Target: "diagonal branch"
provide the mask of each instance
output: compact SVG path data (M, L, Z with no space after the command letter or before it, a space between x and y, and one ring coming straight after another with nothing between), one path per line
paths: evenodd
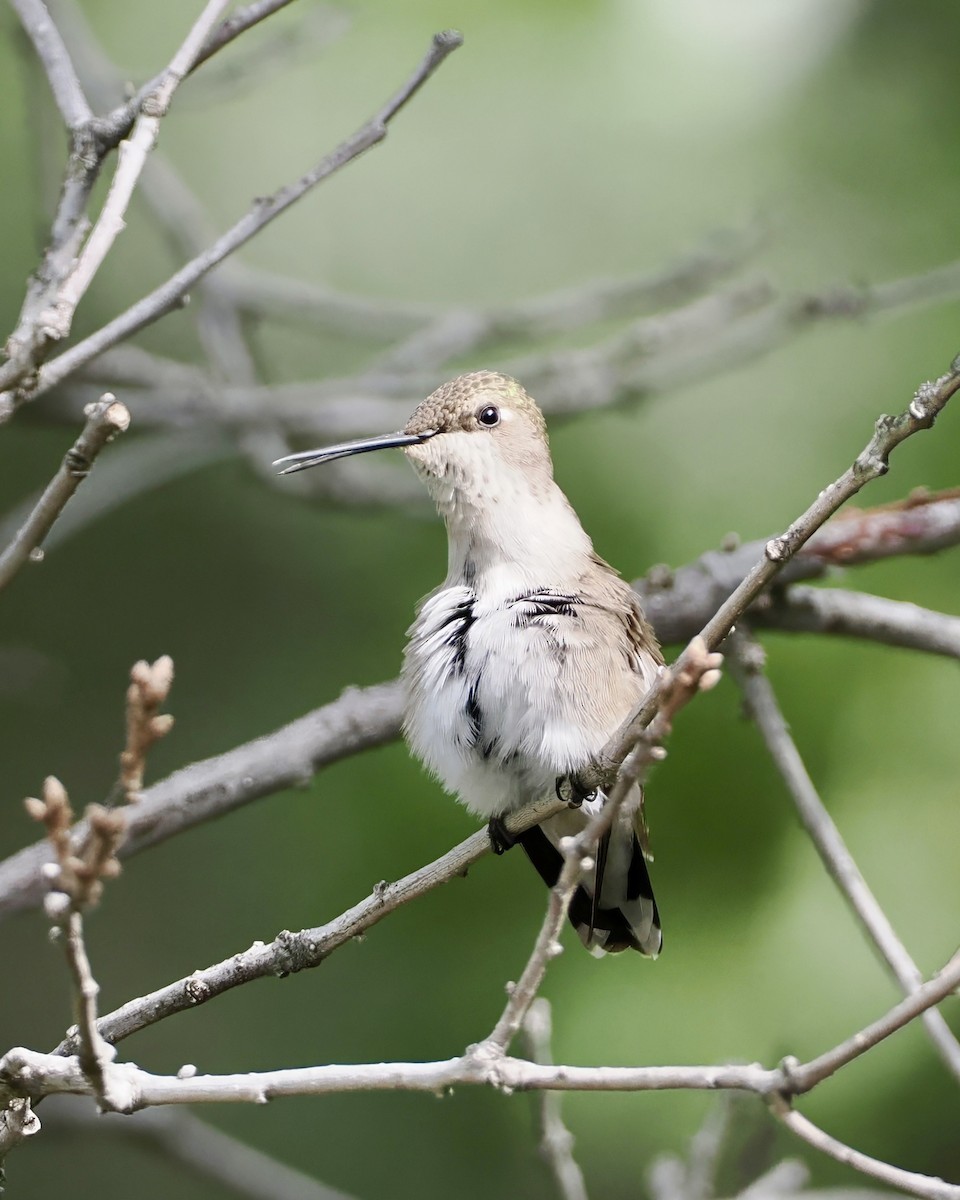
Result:
M809 1145L839 1162L892 1187L928 1200L950 1200L960 1194L960 1187L946 1183L942 1180L903 1169L872 1157L841 1142L817 1126L802 1114L788 1107L774 1104L770 1108L779 1121Z
M402 695L398 680L366 688L348 688L340 698L263 737L219 755L187 766L144 791L140 802L128 813L128 836L120 852L121 857L129 856L191 827L274 792L307 784L318 769L342 758L396 739L400 730ZM42 877L43 864L51 860L51 852L44 841L18 852L0 865L0 917L41 902L46 889ZM74 831L81 840L87 834L82 820Z
M239 1074L201 1075L186 1070L175 1076L157 1076L128 1063L106 1065L111 1077L107 1100L113 1110L128 1113L152 1105L224 1102L261 1104L278 1097L364 1091L416 1091L441 1093L457 1085L493 1087L503 1091L528 1090L571 1091L741 1090L763 1097L781 1121L790 1113L790 1099L807 1091L847 1062L854 1060L960 986L960 952L932 979L878 1020L805 1065L788 1058L777 1070L754 1065L599 1067L541 1064L491 1052L490 1042L480 1043L458 1057L440 1061L328 1065ZM38 1099L51 1094L91 1095L92 1086L74 1057L44 1054L17 1046L0 1058L0 1084L8 1100ZM915 1174L864 1156L826 1135L807 1139L818 1149L926 1200L960 1200L960 1186L929 1176ZM0 1127L0 1155L18 1140L17 1132ZM808 1122L784 1121L802 1137L816 1128Z
M94 114L85 96L66 45L42 0L11 0L11 4L33 46L49 82L53 96L67 129L72 133L92 121Z
M922 986L922 976L866 882L814 787L779 707L770 681L763 672L763 650L742 630L731 636L731 669L745 699L749 711L793 799L802 822L827 870L870 939L877 948L906 995L912 995ZM932 1008L923 1013L923 1021L930 1037L949 1070L960 1081L960 1045L940 1013Z
M496 1057L506 1051L517 1033L541 985L550 961L561 952L559 936L573 897L584 873L591 869L600 840L610 829L635 786L644 782L654 763L666 757L663 742L671 731L674 716L700 691L709 690L718 680L722 655L708 652L701 638L696 638L688 647L676 664L661 671L656 710L653 720L641 731L621 764L607 795L577 836L561 840L563 863L557 882L551 890L546 913L536 940L519 979L508 986L508 1001L492 1032L482 1045Z
M98 1028L106 1040L113 1044L167 1017L192 1008L235 987L260 978L282 976L318 966L338 948L373 927L396 909L442 884L465 876L471 866L491 852L490 839L485 829L471 835L441 857L394 882L380 882L369 896L324 925L295 932L281 931L271 943L256 942L246 950L129 1002L101 1018ZM508 832L518 833L566 808L562 802L553 799L529 804L511 814L505 822ZM69 1054L77 1049L70 1038L59 1045L56 1053ZM142 805L130 815L135 818Z
M888 557L909 554L928 555L960 544L960 489L951 489L930 494L922 491L896 502L868 509L847 508L821 527L784 567L777 577L778 585L827 576L832 570L879 561ZM658 565L633 584L662 644L686 643L706 621L705 610L715 611L735 590L764 551L767 539L707 552L692 563L675 570Z
M66 454L57 473L46 488L9 545L0 555L0 591L9 584L23 565L34 556L68 501L89 473L98 454L111 439L128 428L130 417L125 406L108 393L98 402L87 407L87 422L76 442Z
M314 187L384 140L392 120L462 42L460 34L452 30L436 34L426 56L404 85L387 101L375 115L298 181L281 189L272 196L257 200L251 210L204 252L183 267L168 280L102 328L39 368L29 393L0 395L0 420L9 415L2 407L4 399L12 409L43 394L96 356L164 315L179 305L188 291L213 268L243 245Z
M873 436L848 470L822 491L804 513L782 534L769 540L764 547L763 556L705 625L700 634L708 650L716 649L743 614L817 530L850 498L869 482L885 474L889 468L889 456L903 441L919 431L931 428L940 412L960 386L960 359L955 359L947 373L920 386L906 410L897 416L883 416L878 419ZM579 782L585 792L609 782L653 718L665 680L652 686L638 709L627 718L605 747L592 770L584 773Z
M141 805L131 815L130 837L120 854L130 855L254 800L307 781L325 764L395 739L400 732L401 694L398 681L371 688L348 690L343 696L282 728L228 752L185 767L146 791ZM828 522L788 564L780 579L819 576L842 562L867 563L894 553L931 553L960 542L960 497L949 491L868 510L852 510ZM736 585L765 543L756 541L732 552L710 551L692 564L667 574L658 567L635 584L661 643L676 642L694 635ZM0 918L40 902L45 890L39 871L50 855L45 843L39 842L0 862Z
M129 138L119 144L116 170L101 212L72 268L58 288L55 303L42 318L47 339L61 341L69 335L75 311L125 224L124 217L142 172L159 136L161 120L166 116L175 91L194 63L205 39L231 0L209 0L153 89L143 98Z
M293 0L254 0L232 14L207 33L198 51L193 57L185 72L189 74L246 31L288 5ZM97 134L104 151L112 149L128 134L145 100L164 79L161 74L144 85L128 100L107 116L97 121Z

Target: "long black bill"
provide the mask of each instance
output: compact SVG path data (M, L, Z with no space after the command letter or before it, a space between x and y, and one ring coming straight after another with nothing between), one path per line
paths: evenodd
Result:
M437 431L432 430L411 434L400 432L361 439L320 449L298 452L275 461L273 465L280 468L279 475L286 475L341 458L386 448L393 448L419 444L434 436Z

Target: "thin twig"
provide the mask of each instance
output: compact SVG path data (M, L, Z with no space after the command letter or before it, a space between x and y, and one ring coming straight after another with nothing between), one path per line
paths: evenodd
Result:
M215 371L216 379L210 379L201 369L162 359L134 347L121 347L100 357L97 366L116 384L111 372L118 363L138 362L151 386L180 384L189 370L191 391L207 392L203 409L217 409L214 393L219 380L235 385L252 386L257 380L238 310L220 273L206 276L200 286L200 303L192 306L200 338ZM201 252L215 237L202 206L167 160L156 150L144 163L142 199L182 255L189 260ZM123 85L122 75L105 53L76 4L63 8L61 18L66 16L79 74L93 96L102 104ZM234 18L229 18L216 30L219 34Z
M543 1092L537 1099L540 1139L539 1147L541 1156L553 1176L562 1200L588 1200L584 1176L573 1154L574 1138L562 1119L559 1093ZM549 1001L541 997L534 1001L524 1019L523 1028L530 1060L546 1065L553 1065L551 1008Z
M135 663L130 672L130 682L126 696L126 744L120 756L120 774L117 791L126 805L136 804L141 800L147 753L156 742L169 734L175 720L171 714L159 712L160 707L166 702L173 682L174 672L173 659L164 654L152 664L142 660Z
M117 1052L103 1037L97 1028L97 1004L99 986L93 974L85 946L82 912L99 901L105 878L113 877L120 871L115 852L124 832L124 816L95 805L87 806L88 832L79 850L74 854L70 833L73 813L66 790L54 776L45 780L41 799L30 798L25 802L28 813L46 826L55 861L46 875L52 889L45 898L45 911L63 948L71 978L77 1042L77 1063L99 1103L106 1108L114 1107L113 1078L107 1069Z
M848 1039L802 1066L789 1059L787 1067L791 1082L788 1092L798 1095L807 1092L848 1064L956 992L960 984L960 949L931 979L923 983L881 1017Z
M779 1069L766 1069L758 1065L619 1067L550 1066L495 1053L489 1040L473 1047L460 1057L441 1061L414 1063L400 1062L321 1066L218 1076L183 1071L177 1076L156 1076L129 1064L109 1064L108 1102L116 1111L129 1112L150 1105L221 1102L260 1103L283 1096L381 1090L440 1092L457 1085L490 1086L503 1090L624 1091L731 1089L752 1092L766 1099L781 1118L788 1098L806 1092L833 1070L859 1056L960 986L960 953L937 976L877 1021L806 1065L788 1059ZM36 1098L59 1093L90 1095L93 1088L74 1057L44 1054L20 1047L8 1051L0 1061L0 1081L10 1097ZM929 1200L960 1200L960 1186L904 1172L898 1185ZM823 1063L832 1065L825 1075ZM0 1153L6 1149L0 1136Z
M85 412L87 422L78 439L64 457L60 468L11 542L0 556L0 591L8 585L20 569L37 551L65 505L89 473L97 456L106 444L118 433L124 432L129 426L130 416L125 406L108 393L97 402L88 406Z
M550 961L561 952L559 936L574 894L584 872L590 870L600 840L610 829L635 786L643 782L651 767L666 755L662 744L671 731L673 718L698 692L708 690L718 681L721 656L707 651L702 639L695 639L674 666L662 669L655 716L639 734L622 763L604 803L575 837L562 840L560 848L564 861L557 882L551 890L546 913L536 940L519 979L508 986L508 999L502 1014L484 1044L498 1054L506 1051L519 1030L527 1012L538 992Z
M749 713L760 731L769 752L793 799L802 822L827 870L870 939L877 948L906 995L910 996L922 986L922 976L861 873L818 794L808 773L777 702L772 686L763 671L763 650L742 629L730 637L731 669L744 696ZM956 1079L960 1080L960 1045L941 1014L933 1008L922 1013L926 1030L943 1060Z
M463 878L474 863L491 853L490 840L484 829L468 837L441 857L394 882L379 882L370 895L326 924L296 932L281 931L271 943L256 942L246 950L136 999L100 1018L99 1032L113 1044L175 1013L189 1010L231 989L260 978L290 974L318 966L338 948L364 933L405 904L451 880ZM505 823L510 832L519 832L563 810L566 806L556 799L528 805L510 814ZM73 1040L67 1038L57 1049L57 1053L70 1054L76 1050ZM142 804L130 814L133 821L141 811Z
M960 544L960 493L953 489L930 494L922 491L894 503L868 509L848 508L831 519L808 540L778 575L778 585L822 577L839 568L865 564L904 554L928 555ZM764 551L768 538L705 553L692 563L676 569L658 566L633 584L661 643L685 643L705 624L704 610L715 611L735 590Z
M708 649L716 649L743 614L808 540L843 504L869 482L885 474L889 468L889 456L898 445L918 431L931 428L937 416L960 386L960 360L955 360L949 371L937 379L920 385L906 410L897 416L882 416L876 423L874 435L849 468L839 478L822 490L806 511L782 534L766 542L763 556L703 628L700 635ZM603 749L593 770L584 773L579 783L586 792L609 781L651 720L658 704L662 683L657 682L650 690L638 709L628 717Z
M810 1146L844 1164L889 1186L928 1200L955 1200L960 1193L960 1187L947 1183L940 1179L905 1170L867 1155L841 1142L821 1129L797 1111L781 1105L772 1105L772 1111L783 1124Z
M365 689L350 689L342 698L252 742L183 769L145 791L142 804L130 816L130 833L121 855L131 855L205 821L221 816L238 807L296 784L306 784L316 770L343 757L397 738L402 714L398 682ZM867 563L892 554L928 554L960 542L960 498L949 491L868 510L853 510L829 521L789 563L781 578L808 577L823 574L839 562ZM757 541L732 552L712 551L688 566L669 572L659 568L635 585L662 644L692 637L740 580L765 543ZM45 892L38 872L50 854L42 841L0 862L0 918L38 903ZM856 546L855 558L845 557L850 546Z
M178 305L189 290L221 261L244 244L315 186L382 141L387 135L390 122L435 72L452 51L462 44L462 37L452 30L435 35L429 51L406 83L374 116L298 181L283 188L270 197L259 199L250 211L203 253L175 273L170 279L99 330L39 368L29 393L12 394L6 398L13 407L38 397L105 350L161 317Z
M176 52L156 85L143 99L130 137L119 144L117 166L100 214L71 270L58 287L55 302L42 317L47 337L57 341L66 338L70 332L75 311L125 224L125 214L147 160L159 136L161 122L167 114L175 91L195 61L206 38L232 0L208 0L201 14Z
M290 4L293 0L254 0L223 21L210 32L199 52L193 56L187 73L196 69L250 28ZM98 119L95 124L96 136L102 152L109 152L128 134L141 110L144 101L164 81L162 73L146 83L124 102L106 116Z
M80 1134L84 1137L119 1137L152 1145L172 1161L201 1179L214 1183L247 1200L351 1200L346 1194L325 1185L181 1109L150 1109L128 1117L114 1114L79 1111L75 1103L54 1100L43 1109L44 1132L56 1135Z
M70 131L76 130L93 120L93 113L85 96L66 45L42 0L11 0L11 4L32 43L49 82L52 94L65 124Z

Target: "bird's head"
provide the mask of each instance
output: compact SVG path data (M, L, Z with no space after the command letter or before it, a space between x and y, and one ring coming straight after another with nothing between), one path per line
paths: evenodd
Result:
M514 379L496 372L482 371L462 375L438 388L417 407L402 431L296 454L277 461L283 475L347 456L390 447L401 447L442 508L458 499L479 504L507 496L521 488L536 492L552 480L552 468L544 419L536 403Z

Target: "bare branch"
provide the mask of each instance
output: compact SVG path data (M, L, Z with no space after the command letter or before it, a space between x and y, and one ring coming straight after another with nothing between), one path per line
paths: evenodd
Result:
M224 992L255 979L288 974L318 966L339 947L373 927L398 908L446 882L465 876L469 867L492 851L486 830L480 830L431 863L392 883L380 882L369 896L324 925L295 932L283 931L269 944L258 942L242 952L126 1004L100 1019L100 1033L112 1044L175 1013L191 1009ZM510 832L519 832L560 811L566 806L554 799L527 805L511 814L505 823ZM70 1038L58 1047L57 1053L70 1054L76 1049ZM142 810L142 805L131 813L132 822Z
M32 43L46 75L55 101L68 130L76 131L92 120L94 115L84 94L65 43L42 0L11 0L11 4Z
M559 935L583 873L591 869L599 841L609 831L636 784L643 781L653 764L666 756L662 744L671 731L674 715L700 691L709 689L717 680L721 656L707 651L702 639L696 638L673 667L662 668L654 718L635 737L606 796L600 796L587 824L575 837L562 839L559 846L564 861L557 882L551 890L546 913L536 940L523 971L516 983L507 984L508 1001L495 1027L478 1052L485 1047L498 1055L509 1047L538 991L550 961L562 951Z
M111 1107L113 1078L108 1070L116 1051L100 1034L97 1027L97 1002L99 986L94 978L84 942L82 911L97 902L102 892L103 879L115 876L120 870L114 853L123 835L125 822L122 814L92 804L87 811L88 832L81 847L74 854L70 833L73 814L66 791L57 779L51 776L44 781L43 799L29 798L26 802L27 811L35 819L45 824L56 861L45 874L52 889L45 898L46 913L63 948L71 978L76 1027L78 1067L88 1081L91 1091L101 1104Z
M790 1086L784 1091L797 1095L807 1092L917 1018L930 1010L957 991L960 986L960 949L931 979L923 983L881 1017L833 1048L805 1064L799 1065L793 1060L787 1060L784 1065L790 1077Z
M70 1134L76 1132L85 1136L117 1136L150 1144L198 1177L212 1182L247 1200L351 1200L348 1196L321 1183L216 1128L185 1110L169 1109L152 1109L127 1117L109 1113L78 1112L75 1104L54 1098L49 1105L44 1104L44 1129L47 1134Z
M896 555L929 554L960 544L960 493L956 489L929 494L921 491L902 501L870 509L851 508L834 517L818 530L784 567L778 577L778 585L823 576L835 568L865 564ZM693 563L675 570L659 566L633 584L661 643L675 644L687 641L735 590L764 551L768 538L705 553Z
M319 768L364 749L384 744L398 736L401 718L401 689L396 681L363 689L349 688L340 698L270 734L215 757L189 765L144 791L140 802L128 812L128 834L120 853L124 857L268 794L291 787L306 786ZM50 849L42 842L16 853L0 865L0 917L40 902L45 891L42 876L43 864L51 860ZM74 832L77 839L85 837L85 825L81 821Z
M214 30L209 31L198 52L192 43L189 62L185 62L185 73L190 73L247 30L289 4L292 0L255 0L219 24ZM164 81L163 73L145 84L132 96L107 116L96 121L96 132L103 154L113 149L129 132L145 101Z
M767 541L761 558L703 628L700 635L708 649L715 649L759 595L777 576L783 567L843 503L857 493L865 484L888 472L890 455L897 446L918 431L931 428L938 414L960 386L960 363L958 359L946 374L919 387L907 409L897 417L883 416L876 423L874 435L848 470L823 490L809 507L783 534ZM663 681L652 687L638 709L626 719L604 749L593 771L586 773L580 782L585 792L609 780L651 720L657 707Z
M0 556L0 590L7 586L26 562L36 555L39 547L70 498L89 473L98 454L117 433L124 432L129 426L130 416L126 407L107 392L100 401L88 406L85 412L87 422L78 439L64 457L60 468L11 542Z
M573 1155L574 1138L564 1123L561 1114L560 1097L558 1093L543 1092L537 1099L540 1134L540 1153L554 1178L561 1200L588 1200L583 1174ZM534 1001L524 1018L523 1029L531 1061L552 1066L552 1021L549 1001L541 997Z
M46 338L58 341L68 336L77 307L125 224L124 216L148 157L158 139L161 121L167 114L174 92L194 62L207 35L231 0L208 0L207 4L156 85L142 100L130 137L119 144L117 167L101 212L72 268L57 288L56 299L49 312L41 315Z
M795 1134L817 1150L887 1185L928 1200L955 1200L960 1193L960 1188L936 1178L905 1170L869 1156L837 1140L815 1125L803 1115L785 1106L772 1105L772 1110L780 1121Z
M237 309L221 278L209 274L200 284L201 303L192 307L202 344L215 368L216 378L209 378L201 369L158 358L134 347L121 347L102 356L96 366L116 383L109 373L120 361L121 367L135 366L140 372L137 381L156 388L160 385L182 387L186 377L191 393L201 392L203 412L219 408L215 396L219 381L248 386L255 384L256 375ZM189 259L200 253L215 238L202 206L167 160L155 151L144 163L142 198L180 254ZM69 27L79 72L92 94L103 102L122 86L122 76L106 55L76 4L69 8Z
M754 1093L766 1099L782 1120L787 1098L803 1093L840 1066L862 1054L931 1005L936 1004L960 985L960 952L934 979L871 1025L806 1065L788 1059L779 1069L769 1070L756 1065L641 1067L589 1067L544 1065L496 1053L489 1040L479 1044L460 1057L434 1062L331 1065L232 1075L200 1075L186 1068L176 1077L152 1075L131 1064L109 1064L110 1083L108 1099L115 1111L130 1112L149 1105L221 1102L260 1103L282 1096L380 1090L441 1092L456 1085L491 1086L501 1090L552 1090L627 1091L735 1089ZM0 1059L0 1081L10 1097L31 1098L60 1093L89 1095L93 1089L75 1059L15 1047ZM960 1200L960 1186L903 1171L897 1185L928 1200Z
M34 383L36 370L54 344L69 332L74 310L122 225L122 216L146 154L152 145L150 131L155 129L155 119L162 116L182 75L196 57L200 43L226 0L212 0L166 71L119 110L121 117L112 124L114 139L110 140L111 120L94 117L77 82L62 39L42 3L21 0L20 14L40 36L34 39L45 69L51 77L57 99L71 129L70 154L47 246L41 262L29 281L17 324L6 343L7 360L0 369L0 420L8 419ZM85 210L107 154L128 133L135 119L141 121L132 147L127 143L113 185L93 236L83 245L90 225ZM71 118L85 118L74 125Z
M732 655L731 668L744 696L750 714L760 731L769 752L788 788L804 826L810 836L825 867L870 939L877 948L904 992L909 996L922 986L922 976L860 872L841 835L822 802L809 776L778 705L772 686L764 673L762 648L741 630L730 637ZM929 1035L940 1055L956 1079L960 1081L960 1045L942 1016L934 1008L923 1012L923 1020Z
M863 639L960 659L960 617L933 611L914 604L848 590L794 585L770 595L769 601L751 609L750 622L767 628L810 633L826 633Z
M385 139L391 121L463 40L458 33L448 31L436 35L426 56L407 82L373 117L296 183L286 186L272 196L257 200L253 208L207 250L175 273L170 279L99 330L39 368L29 393L8 394L6 402L14 407L41 395L102 352L164 315L181 303L186 292L227 256L235 251L315 186ZM0 408L0 421L5 416Z
M399 733L402 707L398 682L348 691L342 698L270 734L224 754L189 766L144 792L143 804L131 816L130 834L121 855L133 854L184 830L296 783L305 784L316 770L335 760L394 739ZM854 510L834 518L815 534L786 567L781 579L821 575L839 562L865 563L892 553L931 553L960 541L960 498L950 491L873 509ZM710 551L692 564L672 572L659 567L634 585L662 643L679 641L701 628L763 550L764 542L754 542L730 552ZM50 854L42 841L0 862L0 918L40 902L44 891L38 872ZM845 557L850 546L856 546L856 557Z

